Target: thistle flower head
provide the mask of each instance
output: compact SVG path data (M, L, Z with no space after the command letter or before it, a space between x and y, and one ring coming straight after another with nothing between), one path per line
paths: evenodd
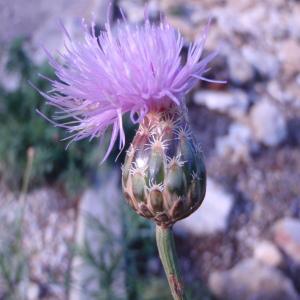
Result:
M172 105L180 105L184 95L194 86L199 79L204 79L203 74L207 69L207 65L216 54L215 52L200 61L209 26L197 41L189 46L186 62L182 62L181 54L184 42L181 34L163 19L157 24L153 24L146 18L143 25L131 26L124 20L117 23L113 29L108 22L98 37L95 32L95 25L89 26L83 23L83 31L84 39L80 41L72 39L66 30L65 52L59 53L60 59L56 59L47 52L50 64L54 68L57 78L56 80L50 80L52 87L48 93L40 92L45 98L47 103L57 108L57 112L52 121L56 125L64 128L71 133L69 137L73 142L86 138L92 139L103 135L110 126L112 128L111 141L105 156L105 161L119 135L119 148L123 148L125 144L125 134L123 129L122 116L128 112L133 123L140 123L149 111L166 110Z

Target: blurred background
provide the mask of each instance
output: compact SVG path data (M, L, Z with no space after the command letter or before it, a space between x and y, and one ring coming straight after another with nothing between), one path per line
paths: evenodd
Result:
M181 31L187 42L193 41L200 33L210 16L213 20L204 55L218 48L221 52L211 66L209 77L229 81L226 85L200 83L190 94L187 99L193 131L205 154L208 173L208 191L203 206L190 217L177 223L175 227L176 240L184 279L191 299L270 300L300 299L300 46L300 2L295 0L163 0L148 2L150 16L155 22L162 10L170 23ZM124 157L124 152L116 162L117 149L106 164L98 166L104 151L97 141L73 143L65 152L66 142L59 141L66 136L63 131L53 127L35 113L37 107L49 116L54 111L45 105L40 95L29 85L28 80L45 92L50 86L38 73L54 78L41 46L45 46L52 53L63 48L62 32L58 24L60 18L73 36L80 38L82 17L91 21L93 12L100 31L106 19L108 0L9 0L0 1L0 299L33 300L37 299L58 300L171 300L170 295L156 249L153 224L133 214L124 202L120 187L120 167ZM120 16L119 6L132 24L143 22L145 0L120 0L114 2L113 22ZM136 128L126 121L129 142Z

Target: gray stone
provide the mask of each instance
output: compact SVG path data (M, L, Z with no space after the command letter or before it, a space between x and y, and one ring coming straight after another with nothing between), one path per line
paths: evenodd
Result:
M63 46L63 32L59 24L59 19L63 21L65 25L72 35L75 35L82 31L81 23L82 17L89 21L93 18L92 13L94 13L96 22L101 24L106 20L107 10L109 0L79 0L75 1L61 0L56 0L54 4L52 1L44 0L37 1L33 0L27 0L25 6L23 0L13 0L8 2L4 1L0 1L0 17L1 21L0 36L0 42L1 50L11 43L14 39L21 36L30 37L30 42L27 46L29 55L37 62L43 62L47 56L41 48L41 44L48 49L51 53L55 50L60 50Z
M209 277L209 287L216 296L223 300L299 300L299 296L289 278L288 278L278 270L272 267L265 265L254 259L246 259L237 264L235 267L228 271L220 272L213 272Z
M5 44L20 36L31 36L41 28L41 27L48 26L52 23L57 25L60 18L64 20L71 19L79 21L84 17L91 19L91 13L94 12L98 22L102 22L106 17L106 12L109 1L107 0L79 0L75 1L61 0L57 0L53 2L45 0L27 0L25 6L23 0L13 0L11 1L0 1L0 16L1 20L0 39L0 44Z
M92 12L95 16L95 22L102 24L106 19L107 11L109 0L79 0L75 1L61 0L52 1L44 0L34 1L36 0L27 0L25 6L23 0L13 0L8 2L4 1L0 1L0 17L1 21L0 34L0 85L10 92L17 89L21 79L18 73L6 71L5 64L8 48L16 38L25 37L30 37L29 42L24 42L24 48L35 64L42 64L48 59L42 46L48 49L50 53L57 55L56 50L62 50L64 46L64 36L63 31L58 22L62 20L65 26L71 35L80 38L80 34L83 30L81 24L82 17L89 22L93 19Z
M254 246L254 256L255 258L263 263L272 267L277 267L282 264L283 260L283 258L278 248L272 242L266 240L262 241L261 241Z
M296 39L300 39L300 20L299 16L300 12L300 8L298 4L297 6L294 6L293 9L289 15L289 17L287 20L286 25L291 36Z
M263 50L259 50L249 46L244 46L242 49L242 54L245 60L251 64L253 65L253 66L262 77L268 78L272 78L276 77L279 73L280 68L280 64L276 56L275 56L270 53Z
M293 218L288 217L281 219L274 224L273 228L274 240L279 247L295 262L300 265L300 220Z
M269 81L267 85L267 90L270 96L274 99L279 102L283 102L284 98L284 92L281 86L277 80L271 80L273 81Z
M231 79L238 84L244 84L252 81L254 77L254 70L253 68L240 54L236 53L231 53L228 57L229 74Z
M270 101L266 99L264 99L255 104L250 113L250 125L253 131L253 134L257 141L262 143L267 146L275 146L281 143L285 138L287 133L286 122L284 117L280 110Z
M232 195L226 192L223 187L218 184L211 179L208 179L206 196L203 203L199 209L187 218L177 222L174 228L179 232L189 232L196 235L207 234L213 234L218 232L223 231L227 228L227 223L229 215L233 205L234 200Z
M8 72L6 69L7 62L8 60L8 56L7 54L3 54L0 58L0 85L7 91L15 91L19 86L21 79L21 74L12 71Z
M140 22L144 20L144 7L143 3L139 1L122 0L118 2L120 3L119 4L122 9L126 14L127 18L130 22L136 23Z
M285 74L289 77L294 76L292 75L300 74L300 45L296 40L292 39L289 39L285 41L280 43L279 48L279 58L281 61L283 66L283 70Z
M107 267L114 263L111 258L121 255L121 243L115 243L107 245L107 240L111 237L121 240L122 230L122 226L121 215L122 211L120 208L122 197L119 187L119 175L117 170L108 173L100 186L89 189L84 194L81 200L79 210L79 215L76 234L76 243L80 249L87 244L93 255L99 259L103 256ZM82 256L76 256L72 265L72 273L73 287L70 293L70 300L88 300L95 299L93 293L98 293L103 291L103 287L99 284L101 277L105 275L100 270L96 269L94 265L83 260ZM125 292L124 280L124 273L119 269L116 277L114 276L113 284L114 294L119 297ZM89 285L85 288L85 283L89 278Z
M236 122L230 125L228 134L224 136L217 138L216 143L216 149L218 154L229 159L233 163L237 163L241 161L248 161L252 145L251 130L246 125Z
M40 292L39 287L36 283L32 282L30 282L30 283L27 290L27 299L30 300L35 300L39 298L39 294Z
M129 21L133 23L140 23L144 21L145 17L145 2L143 1L121 0L119 2L118 0L118 5L125 13L128 21ZM147 12L150 18L155 18L159 16L160 12L160 1L158 0L150 0L148 1L147 2Z
M246 93L238 89L232 89L228 91L199 91L195 93L194 98L194 102L197 104L204 105L208 108L215 111L228 114L233 117L238 118L242 117L245 114L248 107L249 101Z

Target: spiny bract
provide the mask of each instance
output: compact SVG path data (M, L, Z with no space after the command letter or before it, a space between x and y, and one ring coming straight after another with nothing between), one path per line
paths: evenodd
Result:
M122 184L124 193L128 203L137 213L147 218L152 219L159 225L167 227L171 226L178 220L186 217L198 208L204 199L206 188L206 174L202 156L194 141L184 112L174 105L169 110L163 111L152 111L147 114L142 122L128 151L123 168Z

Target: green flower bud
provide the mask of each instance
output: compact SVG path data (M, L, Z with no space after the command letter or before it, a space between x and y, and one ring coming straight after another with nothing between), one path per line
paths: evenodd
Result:
M186 217L196 210L201 204L205 196L206 184L206 172L202 156L195 143L185 116L185 109L181 110L173 107L172 109L162 112L153 111L147 114L140 126L128 151L122 171L122 184L126 199L130 206L139 214L147 218L154 220L157 224L165 227L172 226L176 221Z

